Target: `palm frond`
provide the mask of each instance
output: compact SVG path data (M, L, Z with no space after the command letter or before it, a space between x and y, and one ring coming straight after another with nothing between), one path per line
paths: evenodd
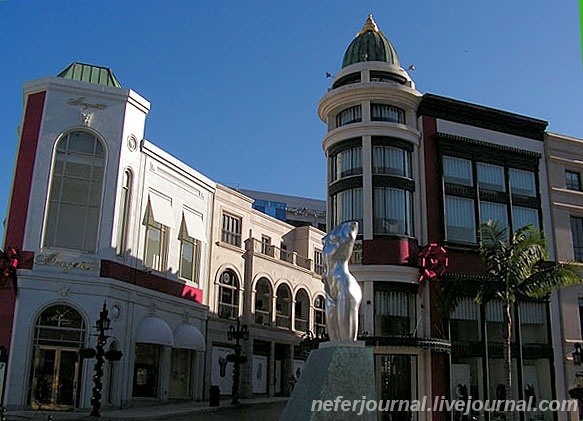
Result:
M577 267L570 263L557 263L535 271L532 275L519 285L520 292L532 298L542 298L551 293L554 288L561 288L576 284L581 283L581 279L577 272Z

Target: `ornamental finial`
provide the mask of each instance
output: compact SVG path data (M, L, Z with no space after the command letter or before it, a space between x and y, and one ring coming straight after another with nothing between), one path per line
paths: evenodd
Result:
M380 32L373 18L372 14L369 14L367 19L363 27L363 29L356 35L360 35L370 31L376 32Z

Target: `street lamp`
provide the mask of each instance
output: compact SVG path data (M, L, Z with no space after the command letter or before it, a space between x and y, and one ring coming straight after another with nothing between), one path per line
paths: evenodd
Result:
M248 340L249 336L248 326L244 325L240 326L240 321L238 318L236 328L233 325L229 326L229 331L227 335L229 341L234 340L236 341L234 353L227 356L227 361L234 363L233 375L232 398L231 405L240 405L239 398L240 363L241 364L247 363L247 357L241 355L241 349L240 340Z
M92 395L91 400L92 410L90 414L91 417L101 417L100 412L102 393L102 386L101 379L103 375L103 368L105 360L114 361L118 361L122 356L122 352L116 349L111 349L105 353L104 346L110 336L105 334L106 331L111 330L111 321L108 317L108 312L105 301L100 316L96 323L95 327L97 330L97 343L95 348L84 348L79 351L82 358L96 358L94 369L95 373L93 377L94 386L92 390Z
M574 365L578 366L581 365L583 356L582 347L580 343L575 343L574 345L575 351L572 353Z

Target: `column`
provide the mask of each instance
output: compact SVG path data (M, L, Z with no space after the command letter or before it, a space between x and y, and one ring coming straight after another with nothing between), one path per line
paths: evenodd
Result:
M274 396L275 394L275 342L270 342L270 346L268 366L268 396Z

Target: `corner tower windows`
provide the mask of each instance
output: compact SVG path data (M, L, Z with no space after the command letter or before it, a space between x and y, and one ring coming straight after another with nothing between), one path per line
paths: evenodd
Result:
M101 204L105 163L105 152L102 144L94 135L83 131L74 131L65 135L58 141L56 149L50 187L49 201L45 229L44 246L49 247L54 247L74 249L89 252L95 252L97 245L98 230L101 212Z
M336 127L340 127L344 125L363 121L362 120L362 109L361 105L357 105L343 110L336 115Z
M385 137L372 137L373 208L373 230L376 235L388 235L413 236L413 216L412 193L416 185L412 179L411 162L412 145L400 139Z
M329 158L330 183L343 178L362 174L362 154L361 139L356 139L342 146L342 148L331 151Z
M383 104L371 103L371 121L382 121L398 123L405 124L405 114L404 110L394 106Z

